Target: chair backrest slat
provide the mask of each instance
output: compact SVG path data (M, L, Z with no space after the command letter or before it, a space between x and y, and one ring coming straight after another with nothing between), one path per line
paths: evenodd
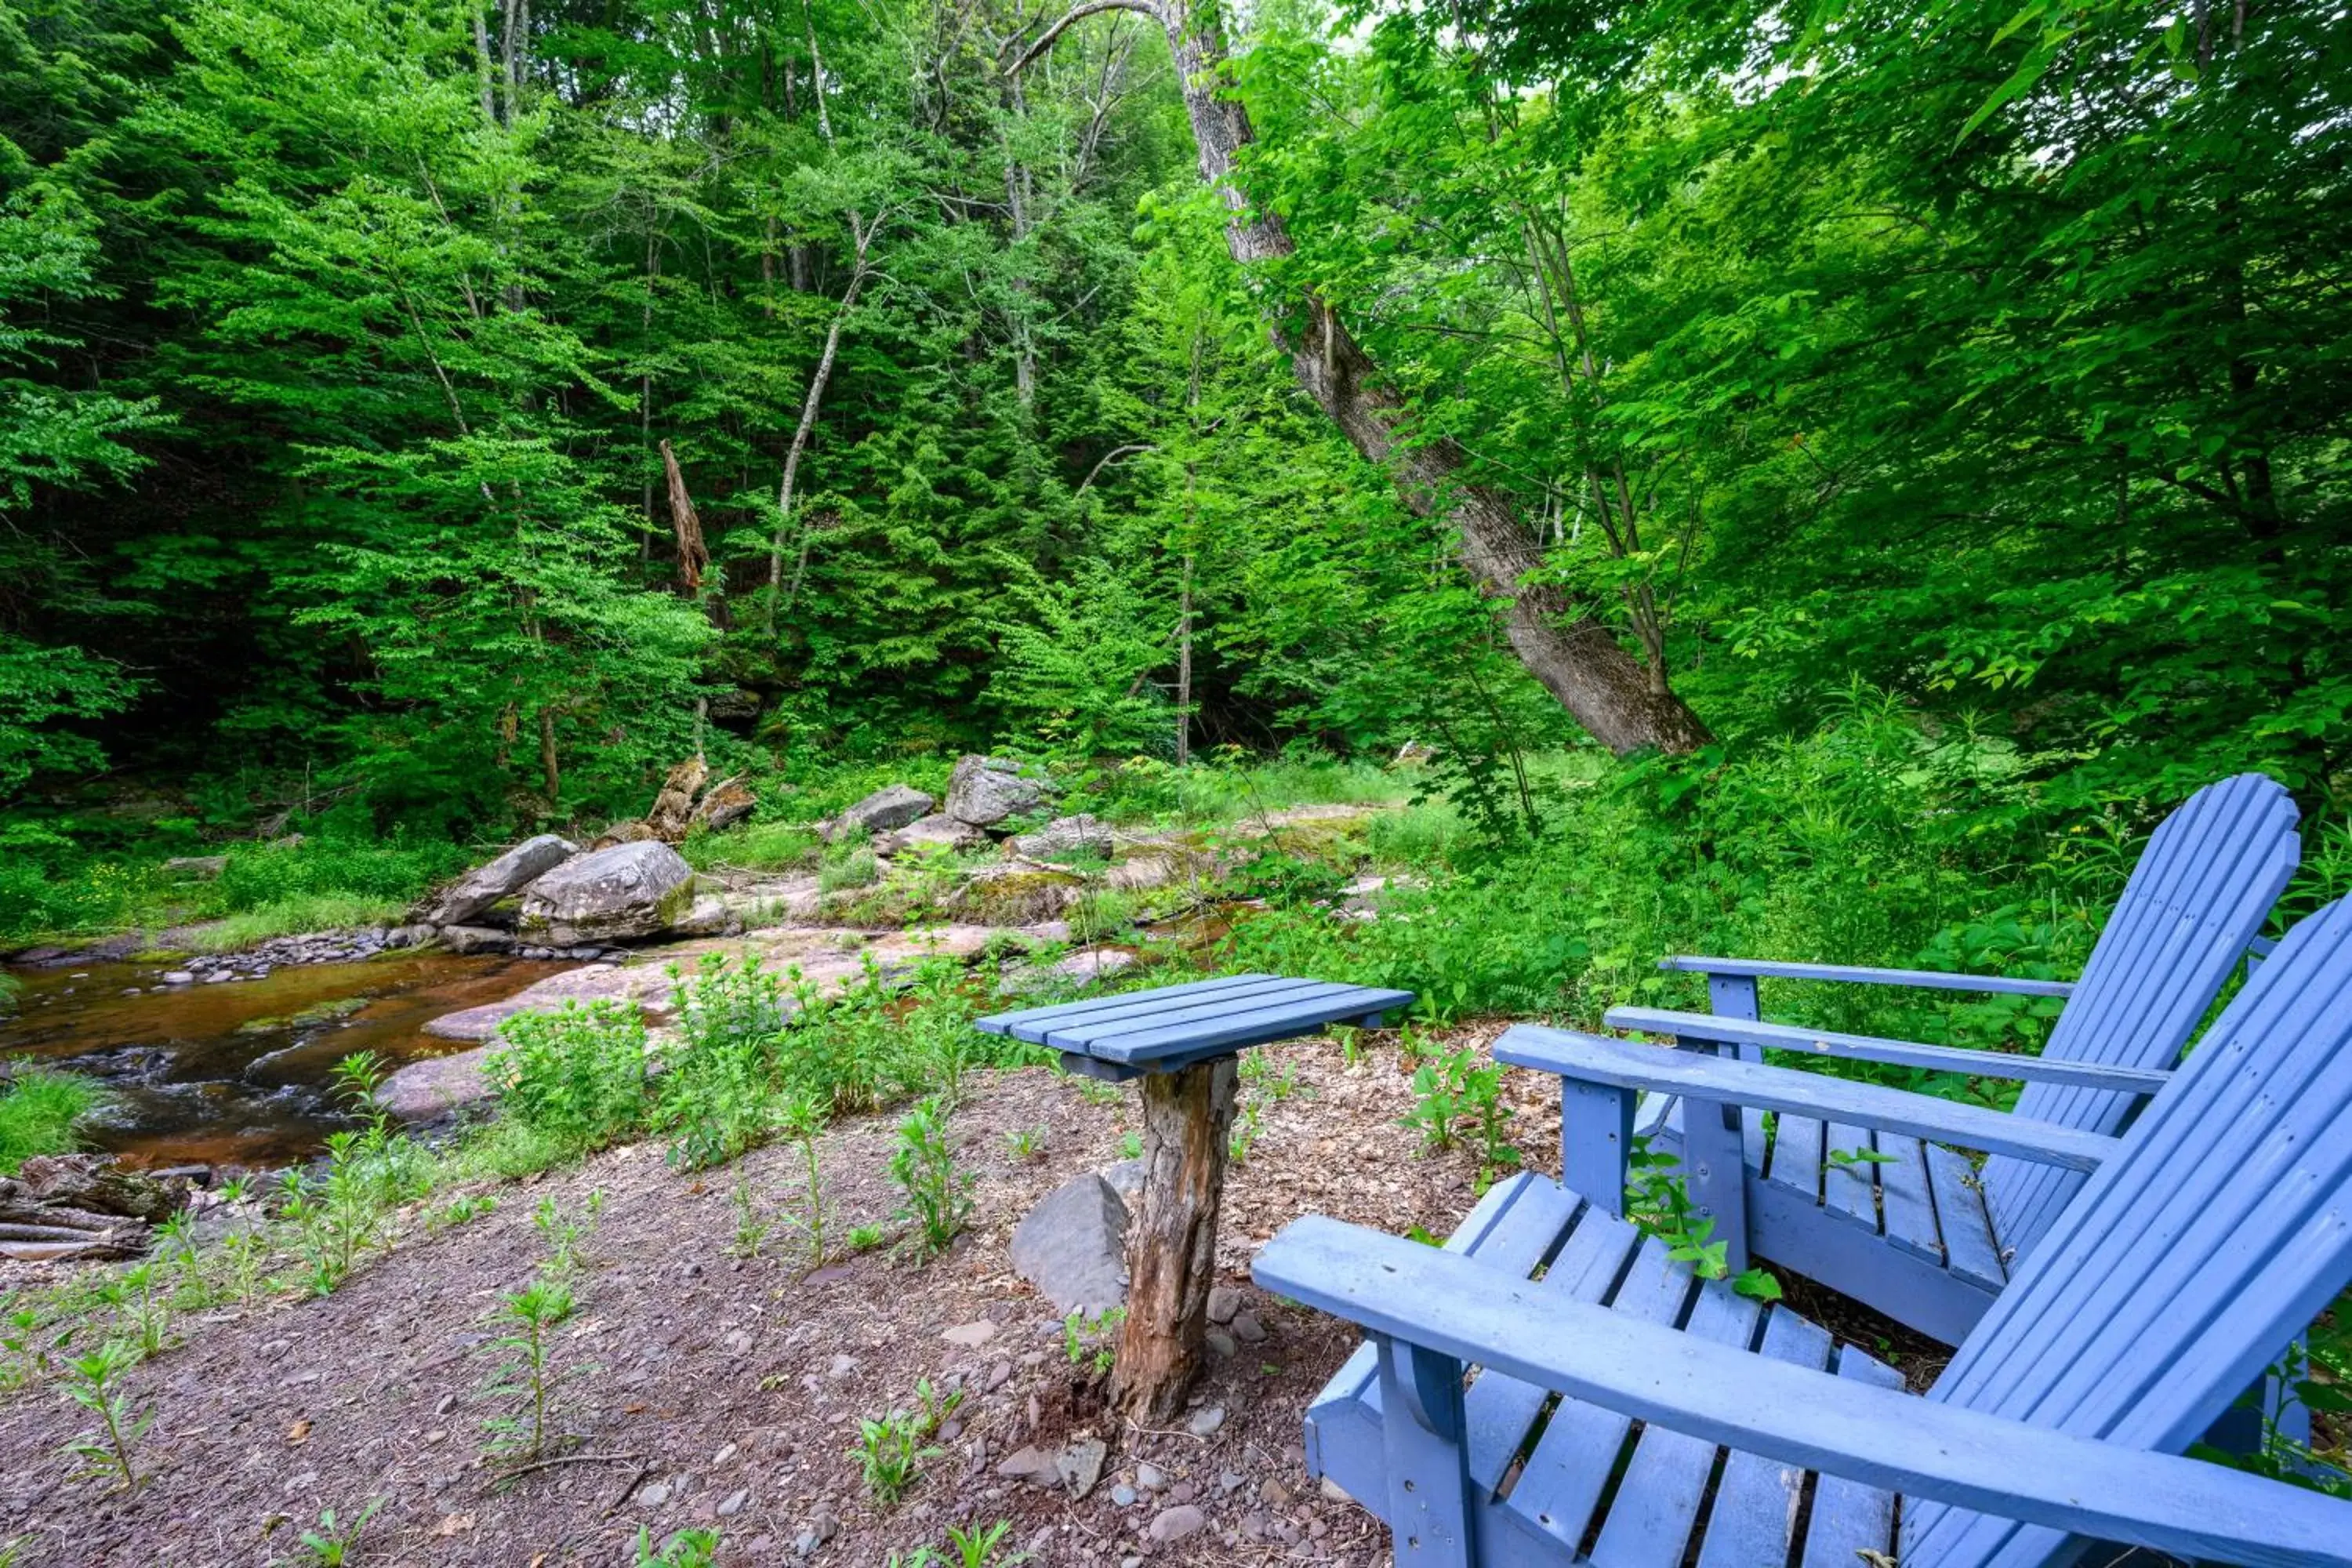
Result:
M2249 981L2107 1164L2091 1177L1957 1353L1929 1397L2074 1433L2176 1453L2192 1445L2352 1279L2352 906L2339 901L2300 923ZM1966 1568L2009 1568L2068 1560L2061 1533L1924 1503L1906 1514L1902 1559Z
M2265 921L2300 858L2296 807L2282 785L2262 774L2243 774L2207 786L2169 816L2153 835L2105 928L2044 1049L2044 1056L2141 1068L2171 1067ZM2002 1244L2018 1258L2027 1253L2082 1186L2081 1175L2013 1158L1995 1157L1982 1170L1986 1200ZM2036 1082L2022 1089L2016 1109L2020 1114L2073 1128L2109 1133L2120 1131L2135 1107L2131 1098L2096 1089Z

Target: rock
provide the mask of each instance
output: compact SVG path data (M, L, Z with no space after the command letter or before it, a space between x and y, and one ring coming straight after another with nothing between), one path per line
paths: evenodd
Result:
M167 985L184 985L194 984L196 978L194 973L184 970L168 972L162 975L162 983Z
M1229 1357L1236 1353L1238 1347L1234 1335L1223 1327L1212 1326L1205 1331L1205 1342L1212 1353L1221 1357Z
M1120 1197L1130 1215L1139 1204L1145 1178L1144 1166L1140 1158L1119 1161L1103 1168L1097 1173Z
M176 857L166 859L163 865L163 874L173 877L201 880L216 879L225 873L228 861L226 854L218 856Z
M377 1100L390 1115L410 1121L430 1121L488 1099L490 1090L484 1067L492 1047L487 1047L439 1058L413 1061L392 1073L378 1089Z
M698 827L715 832L729 827L751 816L757 805L757 796L737 778L730 778L709 787L695 805L688 822L689 830Z
M1236 1314L1229 1325L1234 1335L1241 1342L1253 1344L1262 1342L1267 1338L1267 1332L1255 1313L1244 1310Z
M1320 1480L1319 1489L1321 1494L1326 1500L1340 1502L1354 1502L1353 1497L1328 1477L1325 1476Z
M1222 1427L1227 1418L1224 1407L1211 1405L1196 1410L1187 1422L1187 1429L1192 1436L1205 1437L1213 1435Z
M1163 1544L1188 1538L1205 1527L1206 1517L1197 1506L1182 1504L1163 1510L1154 1517L1148 1530L1150 1540Z
M1009 1253L1015 1270L1066 1314L1076 1310L1094 1315L1125 1303L1127 1284L1124 1263L1127 1210L1116 1192L1098 1175L1089 1172L1060 1186L1037 1204L1014 1228Z
M717 1505L716 1513L718 1517L730 1518L740 1513L750 1500L750 1489L739 1489Z
M521 891L541 877L580 853L579 847L557 835L546 834L529 838L472 870L440 893L422 912L419 920L436 926L465 926L476 923L499 901Z
M1165 1475L1155 1466L1147 1462L1139 1464L1136 1474L1137 1485L1145 1491L1157 1491L1166 1485Z
M1036 869L1016 862L978 867L949 901L953 911L965 920L982 924L1025 926L1062 915L1084 892L1084 880L1072 873L1053 869Z
M762 709L763 700L759 692L739 688L717 694L709 700L707 713L713 721L730 724L748 724L757 720Z
M636 1495L636 1500L641 1507L658 1508L666 1505L670 1500L672 1487L667 1480L656 1480L642 1488Z
M1024 771L1022 763L1010 759L968 754L960 759L953 770L944 809L947 815L978 828L991 826L1015 814L1038 808L1047 801L1052 791L1049 783L1034 770Z
M932 814L883 835L875 845L880 852L892 855L930 847L947 851L959 851L971 848L984 841L985 836L979 829L943 814Z
M854 843L875 833L901 828L927 816L935 803L934 797L901 784L872 793L849 807L820 830L829 841Z
M437 931L433 925L420 923L412 923L393 928L386 932L383 939L383 946L389 949L410 949L425 946L437 940Z
M676 844L687 835L696 798L709 776L707 761L698 754L671 768L644 821L653 837L666 843Z
M1056 1460L1057 1476L1074 1500L1081 1500L1088 1495L1099 1480L1108 1455L1108 1446L1100 1439L1089 1437L1072 1444Z
M1172 879L1173 868L1167 858L1154 855L1137 857L1112 866L1106 874L1106 882L1111 888L1123 890L1147 890L1163 886Z
M1231 1323L1241 1309L1241 1297L1239 1291L1230 1287L1217 1286L1211 1289L1206 1306L1207 1316L1212 1322L1225 1324Z
M950 1344L968 1349L976 1349L994 1337L998 1325L991 1321L983 1319L946 1330L940 1337Z
M1055 818L1044 827L1031 833L1015 836L1009 841L1014 852L1037 860L1056 860L1080 855L1108 859L1115 850L1111 827L1089 814Z
M520 925L524 931L555 947L646 937L662 933L692 908L693 873L687 862L667 845L649 841L617 846L572 858L535 881L524 895Z
M487 927L458 924L444 926L437 932L438 939L450 952L461 955L504 951L515 946L515 938L511 932Z
M1115 1505L1123 1508L1131 1506L1137 1501L1139 1494L1135 1488L1123 1484L1114 1486L1109 1495Z
M719 936L738 934L745 928L725 897L711 895L696 897L688 910L672 926L674 933L682 936Z
M615 820L598 835L590 847L592 850L601 850L625 844L646 841L656 837L650 827L640 819Z
M1003 1479L1024 1481L1042 1489L1051 1489L1063 1484L1057 1458L1034 1445L1023 1447L996 1466L996 1474Z
M843 1380L854 1375L860 1364L857 1358L844 1352L836 1352L829 1363L827 1376L835 1380Z
M1258 1490L1259 1500L1265 1505L1277 1508L1286 1505L1291 1499L1287 1489L1278 1479L1269 1476L1262 1482Z
M1085 984L1091 984L1126 970L1138 962L1134 953L1120 949L1097 947L1081 949L1067 954L1049 967L1054 973Z

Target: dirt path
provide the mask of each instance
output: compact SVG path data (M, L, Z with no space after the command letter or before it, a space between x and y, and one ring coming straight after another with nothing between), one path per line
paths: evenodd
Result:
M1412 1100L1391 1046L1373 1045L1352 1068L1328 1039L1267 1048L1272 1068L1296 1067L1297 1092L1265 1106L1262 1135L1230 1181L1219 1265L1265 1335L1215 1363L1193 1413L1224 1411L1213 1431L1114 1431L1095 1414L1089 1383L1066 1358L1059 1318L1009 1270L1005 1243L1025 1208L1063 1179L1117 1159L1132 1102L1091 1103L1074 1082L1041 1069L980 1075L953 1126L978 1205L973 1226L948 1255L920 1267L873 1251L803 1278L782 1229L750 1261L731 1255L739 1177L772 1215L794 1180L790 1151L772 1148L699 1179L668 1171L656 1144L610 1152L583 1168L496 1191L497 1212L451 1230L412 1233L330 1298L212 1315L129 1378L135 1403L156 1417L139 1456L151 1479L128 1498L75 1480L55 1450L85 1425L53 1385L0 1398L0 1540L26 1535L26 1564L257 1564L301 1559L294 1539L329 1507L349 1520L373 1496L386 1499L357 1562L464 1564L630 1563L637 1528L718 1527L725 1563L814 1562L869 1565L944 1539L947 1526L1013 1521L1005 1545L1029 1548L1035 1564L1384 1563L1387 1542L1362 1510L1318 1491L1303 1475L1300 1419L1305 1404L1353 1346L1351 1330L1256 1292L1245 1274L1254 1247L1305 1211L1443 1234L1474 1200L1466 1156L1419 1157L1416 1134L1396 1124ZM512 1404L491 1396L490 1310L545 1258L531 1210L544 1196L576 1213L593 1190L606 1194L601 1223L585 1244L578 1312L558 1331L561 1364L584 1366L558 1395L557 1418L586 1452L631 1458L555 1467L497 1488L481 1455L482 1421ZM920 1479L895 1509L869 1502L846 1450L860 1417L911 1405L924 1376L967 1394ZM889 1216L892 1118L843 1123L822 1144L835 1234ZM1055 1444L1091 1426L1112 1445L1102 1482L1082 1501L999 1476L997 1464L1025 1444ZM1515 1132L1523 1147L1545 1148L1557 1124L1529 1080ZM1196 1535L1154 1547L1146 1532L1161 1511L1190 1505L1206 1520ZM1039 1157L1014 1159L1007 1134L1041 1129Z

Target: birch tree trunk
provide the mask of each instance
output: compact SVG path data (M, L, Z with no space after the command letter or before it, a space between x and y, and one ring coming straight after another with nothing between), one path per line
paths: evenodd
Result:
M1444 516L1458 528L1460 562L1484 593L1509 604L1507 636L1518 658L1591 735L1620 754L1652 747L1673 752L1694 751L1709 738L1705 726L1671 689L1664 663L1628 652L1606 624L1574 609L1558 585L1523 581L1543 564L1540 542L1521 521L1508 495L1471 479L1468 454L1449 438L1406 440L1404 402L1324 301L1308 296L1268 300L1268 325L1277 346L1290 356L1297 379L1365 458L1388 468L1404 502L1420 516ZM1201 175L1229 210L1228 250L1244 267L1289 256L1295 248L1279 217L1249 205L1234 179L1234 159L1255 138L1245 108L1220 91L1228 84L1228 46L1214 0L1089 0L1061 16L1009 68L1016 73L1049 49L1069 26L1087 16L1130 10L1158 20L1168 36L1195 142Z

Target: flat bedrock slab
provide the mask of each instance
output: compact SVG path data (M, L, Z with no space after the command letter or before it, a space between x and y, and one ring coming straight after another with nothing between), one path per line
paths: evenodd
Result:
M1016 1271L1064 1312L1081 1311L1092 1316L1125 1304L1127 1290L1125 1247L1128 1213L1117 1192L1100 1175L1090 1172L1063 1184L1046 1196L1015 1227L1009 1252Z
M558 835L547 834L529 838L470 871L441 892L421 913L422 921L437 926L470 926L501 900L523 890L536 880L581 852L576 846Z
M1035 832L1015 836L1009 841L1015 853L1037 860L1060 860L1074 855L1086 855L1108 859L1114 852L1115 845L1111 826L1087 813L1054 819Z
M521 931L547 945L558 947L650 937L666 931L691 910L695 876L689 865L668 845L646 841L616 846L570 859L534 881L523 897Z

